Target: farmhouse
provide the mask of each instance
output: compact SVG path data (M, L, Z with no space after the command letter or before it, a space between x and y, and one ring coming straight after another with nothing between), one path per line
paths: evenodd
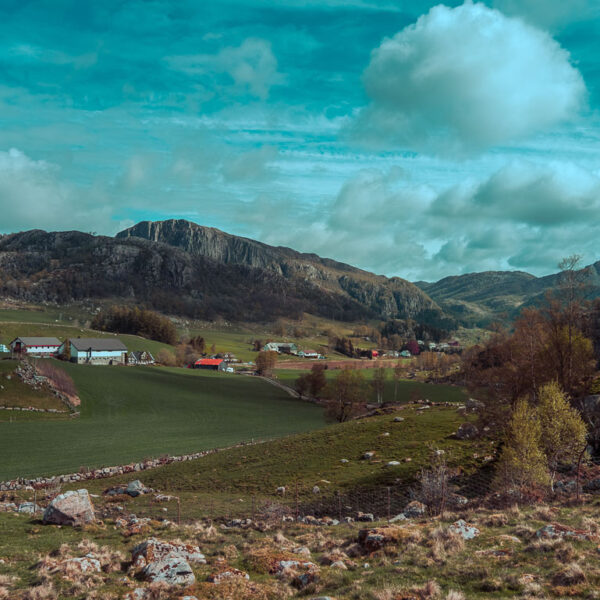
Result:
M279 353L288 354L298 354L298 349L296 343L280 342L269 342L263 347L263 351L274 351Z
M213 370L226 371L228 366L227 362L223 359L213 358L204 358L196 361L194 365L194 368Z
M67 348L71 362L79 364L106 365L125 364L126 360L127 348L118 338L74 338L65 341L60 350L60 354L67 354Z
M18 337L9 343L11 351L18 354L26 354L31 356L44 357L51 357L57 355L61 344L60 340L54 337Z

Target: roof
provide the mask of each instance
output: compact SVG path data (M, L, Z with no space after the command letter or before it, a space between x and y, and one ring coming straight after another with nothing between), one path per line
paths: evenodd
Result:
M201 359L195 362L195 364L205 366L217 366L224 362L223 359Z
M127 349L121 340L117 338L71 338L70 341L75 348L80 351L86 351L90 350L95 351L126 351Z
M18 341L28 346L60 346L62 342L55 337L18 337L10 343Z

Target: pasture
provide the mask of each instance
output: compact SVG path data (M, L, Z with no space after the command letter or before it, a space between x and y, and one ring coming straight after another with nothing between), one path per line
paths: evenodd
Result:
M179 454L226 446L253 439L270 439L325 426L322 408L292 399L283 392L259 379L202 371L148 367L125 368L120 367L82 366L60 363L74 379L82 402L80 418L68 420L32 420L17 422L0 422L0 480L21 476L28 477L74 472L83 467L110 466L167 454Z

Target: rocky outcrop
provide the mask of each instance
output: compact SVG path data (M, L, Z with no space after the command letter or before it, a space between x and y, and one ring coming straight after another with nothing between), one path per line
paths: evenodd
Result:
M140 238L180 248L193 255L207 258L226 265L239 265L271 271L288 280L303 281L324 290L342 294L359 303L379 318L416 318L426 310L440 311L435 302L413 284L403 279L378 276L343 263L320 257L314 254L300 253L289 248L272 246L253 240L228 234L217 229L204 227L185 220L167 220L159 222L142 222L117 234L117 239Z

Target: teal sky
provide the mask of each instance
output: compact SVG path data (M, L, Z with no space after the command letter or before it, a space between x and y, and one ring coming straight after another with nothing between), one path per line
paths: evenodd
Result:
M593 0L489 0L485 3L384 0L89 0L0 0L0 234L28 229L91 231L110 235L142 219L183 218L270 243L335 258L383 274L430 280L453 274L492 269L518 269L540 274L551 273L562 256L579 252L587 264L600 259L600 2Z

